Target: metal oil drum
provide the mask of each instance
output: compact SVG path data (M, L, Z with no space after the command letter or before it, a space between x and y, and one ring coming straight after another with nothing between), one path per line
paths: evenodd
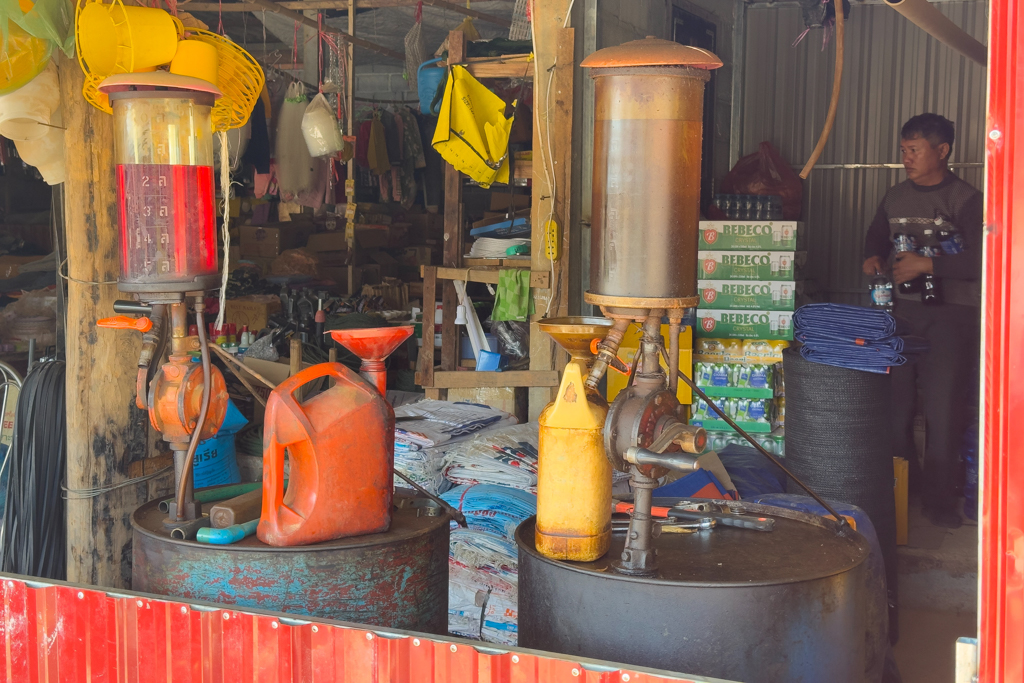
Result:
M440 634L447 634L449 517L431 501L396 496L391 528L383 533L345 538L306 546L270 547L251 535L235 545L210 545L172 539L161 525L166 515L158 509L159 500L145 504L132 514L133 540L132 590L136 591L386 627Z
M577 563L553 560L540 555L534 547L534 519L526 520L515 533L519 552L519 646L747 683L861 683L865 670L865 562L870 551L866 540L854 531L837 534L835 521L804 513L761 505L742 504L752 513L776 519L773 532L724 527L684 534L662 533L655 541L660 571L651 578L619 575L611 568L624 546L625 534L613 535L609 553L595 562ZM655 499L654 505L673 505L675 499Z
M590 290L585 297L590 304L676 308L697 306L696 273L701 167L703 97L710 70L722 66L721 60L706 50L650 37L597 51L583 61L595 83L595 112ZM623 298L643 301L614 301Z

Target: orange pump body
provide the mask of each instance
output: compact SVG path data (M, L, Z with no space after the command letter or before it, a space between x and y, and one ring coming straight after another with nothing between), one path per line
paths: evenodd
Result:
M391 521L395 418L393 409L374 387L340 363L324 363L302 370L274 389L267 402L264 435L263 507L257 531L258 539L271 546L301 546L345 537L387 531ZM294 394L302 385L321 377L333 378L334 386L300 404ZM288 489L284 490L285 448L290 465Z

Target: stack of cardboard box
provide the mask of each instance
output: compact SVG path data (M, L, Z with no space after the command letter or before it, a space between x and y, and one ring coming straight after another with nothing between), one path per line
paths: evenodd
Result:
M796 245L803 225L790 221L744 221L701 221L698 253L700 301L697 314L694 376L705 392L745 431L765 434L762 445L781 455L784 451L784 387L781 369L781 351L793 337L792 317L796 302ZM711 447L719 448L736 440L734 434L710 407L696 400L693 407L693 422L708 428Z

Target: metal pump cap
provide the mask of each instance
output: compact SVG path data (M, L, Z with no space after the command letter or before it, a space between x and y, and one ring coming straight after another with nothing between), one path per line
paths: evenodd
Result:
M591 54L581 62L581 67L596 68L610 68L656 66L685 66L701 69L712 70L723 66L723 62L713 53L701 48L684 45L671 41L649 36L643 39L627 42L620 45L602 49Z

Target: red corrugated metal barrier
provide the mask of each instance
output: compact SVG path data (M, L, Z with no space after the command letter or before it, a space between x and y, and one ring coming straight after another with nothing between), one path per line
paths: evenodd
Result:
M1024 291L1024 216L1016 216L1016 200L1024 201L1024 138L1017 140L1017 133L1024 135L1024 52L1017 49L1024 39L1024 11L1019 0L991 0L990 17L985 229L986 227L983 336L984 362L982 418L983 422L980 516L981 538L979 620L979 682L984 683L1024 682L1024 458Z
M0 666L2 680L12 683L251 683L477 683L585 682L590 683L662 683L703 680L625 669L606 663L573 660L528 650L486 647L481 643L378 629L369 630L335 622L291 618L283 614L257 613L215 605L177 602L146 595L108 592L63 583L30 581L22 577L0 575L2 594Z

